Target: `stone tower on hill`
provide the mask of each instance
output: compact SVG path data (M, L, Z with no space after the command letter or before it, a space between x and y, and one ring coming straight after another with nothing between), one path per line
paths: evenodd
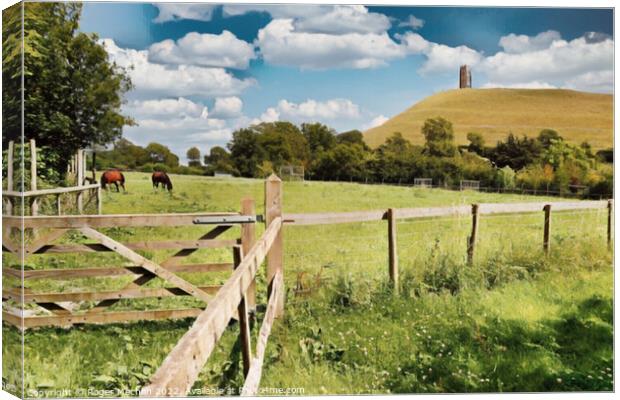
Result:
M459 82L459 87L460 89L467 88L471 88L472 86L471 71L468 65L463 65L460 67Z

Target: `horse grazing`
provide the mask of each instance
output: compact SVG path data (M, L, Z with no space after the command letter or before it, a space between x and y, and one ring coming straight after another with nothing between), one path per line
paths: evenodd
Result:
M158 188L160 183L162 184L162 188L166 189L170 192L172 191L173 187L172 183L169 177L165 172L161 171L157 171L153 172L152 177L153 188Z
M116 185L117 192L120 192L119 187L119 183L126 193L125 182L125 178L121 171L117 169L109 169L104 172L101 176L100 182L102 189L106 189L107 185L112 184Z

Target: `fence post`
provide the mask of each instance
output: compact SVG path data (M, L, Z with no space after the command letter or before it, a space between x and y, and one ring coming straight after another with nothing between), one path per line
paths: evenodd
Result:
M102 213L102 195L101 188L99 185L96 190L96 200L97 212L100 216Z
M550 250L550 235L551 213L551 206L552 205L548 204L543 207L544 213L544 230L543 245L543 249L546 255L548 255Z
M388 228L388 247L389 255L388 259L389 263L389 277L395 294L398 294L399 290L399 278L398 263L397 240L397 232L396 213L394 209L391 208L387 210Z
M607 245L609 249L611 249L612 239L612 224L613 220L612 216L613 212L613 200L608 198L608 202L607 206L608 210L607 223Z
M31 151L30 168L31 190L36 192L37 188L37 155L36 144L35 139L30 139L30 153ZM31 215L35 216L38 215L38 200L36 196L33 196L31 203Z
M56 197L57 214L60 216L61 214L62 216L61 199L61 194L57 194Z
M247 376L250 368L252 355L251 346L250 323L248 314L247 291L241 298L238 308L240 335L240 339L242 350L243 366L244 376ZM233 246L234 266L235 270L241 263L243 258L243 250L241 246Z
M255 224L250 223L246 224L241 224L241 241L243 254L247 254L253 246L255 242ZM246 294L247 304L250 311L255 311L256 307L256 279L254 279L248 288ZM255 201L251 198L246 198L241 201L241 214L255 216Z
M76 156L77 162L76 160L77 172L77 186L82 186L84 177L84 173L83 150L78 150ZM77 205L78 213L82 215L83 209L83 200L82 191L77 191Z
M471 234L468 239L467 254L467 261L468 265L472 265L475 251L475 247L477 236L479 217L479 204L472 204L472 229Z
M267 179L265 183L265 200L266 228L275 219L282 216L282 181L275 174L271 174ZM268 290L268 298L271 296L273 279L277 272L281 271L284 277L283 264L283 246L282 227L278 233L267 255L267 281L270 282ZM283 315L284 301L284 294L285 290L280 290L280 299L277 299L276 317Z
M8 145L7 162L7 191L13 191L13 168L14 160L13 156L14 150L14 142L10 141ZM6 206L6 215L13 215L13 198L8 195Z

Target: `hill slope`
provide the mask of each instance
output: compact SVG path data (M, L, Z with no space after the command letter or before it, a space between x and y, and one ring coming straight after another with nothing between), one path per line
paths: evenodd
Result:
M536 136L541 129L548 128L555 129L567 140L578 144L586 140L596 149L613 146L613 95L599 94L556 89L458 89L438 93L424 99L403 112L395 116L382 125L364 132L364 137L369 146L376 147L394 132L400 132L415 144L423 144L424 138L420 131L425 120L440 115L453 123L457 144L467 144L466 136L467 132L479 132L485 137L487 144L495 144L496 140L503 139L510 132L520 135Z

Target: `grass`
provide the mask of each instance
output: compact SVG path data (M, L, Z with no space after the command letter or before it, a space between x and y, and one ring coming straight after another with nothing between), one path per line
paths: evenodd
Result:
M387 282L387 242L385 222L284 228L287 297L286 316L277 322L268 345L262 387L302 388L305 394L344 393L611 390L612 340L611 314L613 278L611 253L605 248L605 210L597 211L553 213L552 254L547 259L541 254L542 215L482 216L474 267L465 264L465 242L470 226L470 218L416 220L398 222L398 250L401 267L401 295L394 297ZM137 390L146 380L193 321L184 320L61 329L43 328L25 332L25 387L32 396L68 396L58 389L89 389L98 395L120 394L104 390ZM477 202L541 201L539 197L339 183L287 182L284 186L285 212L342 211L465 204ZM263 182L258 180L224 180L187 176L172 176L176 193L152 192L147 174L127 173L127 194L110 192L104 195L104 213L223 211L238 210L241 198L252 195L257 201L258 212L262 214ZM196 383L194 389L235 393L242 383L236 325L231 325ZM37 255L29 258L26 268L72 268L119 265L123 260L113 254ZM192 239L204 233L205 227L114 229L104 231L119 240ZM31 281L27 287L37 291L111 290L126 285L128 278L99 278L63 282ZM3 383L17 385L20 378L21 335L15 329L3 324ZM118 302L112 309L176 308L201 304L195 300L181 297ZM201 250L188 258L187 263L231 260L229 250ZM197 274L182 274L195 284L222 283L227 275L220 273L204 277ZM157 261L165 259L172 251L142 252ZM264 276L259 276L259 304L265 303ZM62 241L84 241L79 235L73 234ZM4 264L17 264L10 256L3 255ZM148 286L164 286L157 279ZM5 279L5 285L18 283Z
M391 119L382 125L365 132L365 140L372 147L378 146L395 132L400 132L414 144L424 144L424 139L420 130L426 119L441 116L453 122L457 144L466 144L466 133L471 132L479 132L484 136L488 144L494 144L499 140L504 140L509 132L519 135L535 136L544 128L556 129L565 139L576 144L587 141L596 149L612 147L613 111L613 97L609 95L554 89L468 89L444 91L426 98Z

